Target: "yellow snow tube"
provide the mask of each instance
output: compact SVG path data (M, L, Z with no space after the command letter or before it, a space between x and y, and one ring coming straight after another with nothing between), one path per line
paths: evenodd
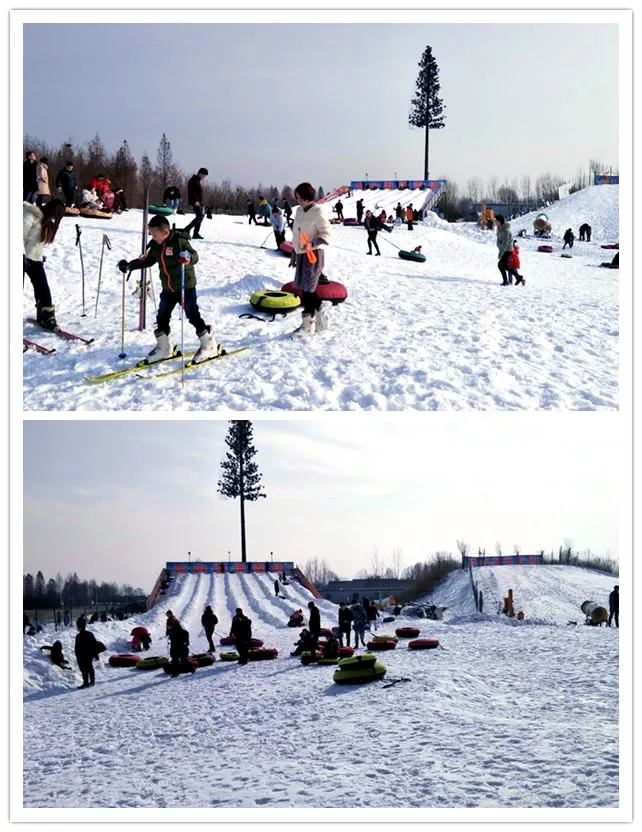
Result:
M382 663L376 662L374 665L347 669L340 665L333 675L333 681L337 684L364 684L381 679L386 675L386 668Z
M286 314L295 310L300 307L301 301L297 296L292 293L274 290L261 290L253 294L250 298L250 303L253 308L258 311L275 314Z
M377 662L377 656L373 653L366 653L364 654L350 657L339 660L339 669L349 669L371 667Z

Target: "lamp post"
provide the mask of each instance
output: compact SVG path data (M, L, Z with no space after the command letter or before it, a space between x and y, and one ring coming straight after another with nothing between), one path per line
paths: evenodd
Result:
M231 560L231 554L229 549L228 552L228 564Z
M188 551L188 555L189 563L191 563L191 553L192 552Z
M272 564L273 560L273 553L271 550L270 555L270 561Z

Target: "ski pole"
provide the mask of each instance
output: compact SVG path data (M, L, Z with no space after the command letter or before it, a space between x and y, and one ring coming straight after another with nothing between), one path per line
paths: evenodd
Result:
M127 278L125 278L125 272L122 272L122 291L121 314L121 352L118 358L123 359L126 357L124 340L125 336L125 284L127 279L128 281L131 272L127 272Z
M185 355L184 348L184 327L185 305L185 264L181 259L181 350L182 362L181 383L184 384Z
M80 258L81 263L82 283L82 313L81 317L86 316L85 309L85 282L84 265L82 253L82 247L80 242L81 232L80 226L76 223L76 231L77 233L76 244L79 248Z
M101 282L101 278L105 246L107 246L108 250L111 250L111 244L107 235L103 234L103 235L100 264L99 267L99 272L97 292L95 311L95 317L97 317L99 297Z
M270 231L270 232L263 242L260 247L261 249L264 248L265 244L270 237L273 233L273 231Z

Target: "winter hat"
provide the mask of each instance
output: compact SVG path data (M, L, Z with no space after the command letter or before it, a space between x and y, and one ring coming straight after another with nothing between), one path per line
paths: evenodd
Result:
M198 171L199 176L201 174L208 176L209 174L207 169L202 167Z

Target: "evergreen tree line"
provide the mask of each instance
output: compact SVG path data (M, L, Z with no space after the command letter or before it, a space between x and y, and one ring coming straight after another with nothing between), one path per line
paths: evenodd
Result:
M65 579L58 573L55 578L45 579L42 571L38 571L34 579L32 574L23 575L23 608L33 610L69 608L97 604L125 603L146 598L146 594L142 588L135 588L127 584L119 585L114 582L98 582L94 580L80 580L77 573L69 573Z

